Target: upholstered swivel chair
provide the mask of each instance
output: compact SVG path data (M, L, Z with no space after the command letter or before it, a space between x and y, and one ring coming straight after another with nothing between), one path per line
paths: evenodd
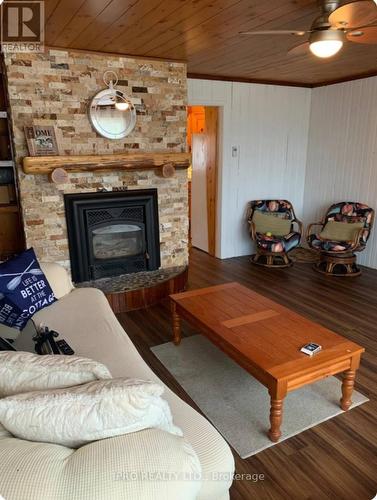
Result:
M257 201L251 201L249 205L248 219L251 239L255 241L257 250L251 259L253 263L267 267L282 268L291 266L292 262L288 255L291 250L297 247L300 243L302 235L302 223L296 218L292 204L288 201L284 200L259 200Z
M374 217L374 210L368 206L364 204L352 202L342 202L333 205L329 208L322 222L313 223L308 226L306 238L308 243L311 248L319 252L321 261L314 266L317 271L327 275L338 276L347 276L354 277L360 275L361 272L357 265L355 252L359 252L365 249L373 225ZM316 231L312 230L316 226L318 226Z

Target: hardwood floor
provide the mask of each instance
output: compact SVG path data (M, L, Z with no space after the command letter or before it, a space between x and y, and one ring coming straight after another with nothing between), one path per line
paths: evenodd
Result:
M222 261L193 249L189 274L189 288L198 288L232 281L236 281L292 309L354 341L366 348L357 377L355 388L370 398L370 402L332 419L245 460L240 459L235 452L237 474L264 474L264 480L256 482L245 480L234 481L231 491L231 500L266 499L299 499L318 500L325 499L370 500L377 494L377 317L377 270L365 269L361 277L353 279L325 277L314 272L309 264L296 263L293 268L280 270L266 269L251 265L247 257L235 258ZM123 314L118 316L124 327L145 359L163 381L191 405L198 409L190 398L148 348L171 340L170 310L167 302L149 309ZM190 325L183 323L182 334L188 336L197 333Z

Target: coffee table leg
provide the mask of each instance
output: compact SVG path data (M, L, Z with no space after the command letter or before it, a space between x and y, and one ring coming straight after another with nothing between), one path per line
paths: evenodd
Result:
M342 410L347 411L350 407L352 403L351 397L353 391L356 372L355 370L350 370L345 372L342 384L342 397L340 401L341 406Z
M275 399L271 396L270 420L270 424L271 426L268 435L271 441L278 442L281 436L281 432L280 429L282 421L283 409L283 399Z
M171 302L172 319L173 331L173 341L175 345L179 345L181 341L181 319L176 310L176 306L175 302Z

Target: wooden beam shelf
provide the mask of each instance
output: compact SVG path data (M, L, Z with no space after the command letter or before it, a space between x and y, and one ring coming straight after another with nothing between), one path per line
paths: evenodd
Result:
M23 160L23 171L27 174L34 174L51 175L56 169L60 169L69 173L92 171L125 170L160 169L164 176L171 176L175 168L188 168L191 161L191 155L188 153L137 153L132 152L123 154L68 156L25 157ZM167 175L166 172L171 172Z

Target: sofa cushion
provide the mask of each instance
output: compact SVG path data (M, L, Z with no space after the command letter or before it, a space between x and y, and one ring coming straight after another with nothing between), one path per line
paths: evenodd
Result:
M124 435L94 442L75 450L58 445L32 442L6 437L2 439L0 433L0 494L7 500L170 500L192 500L197 498L201 485L201 465L190 444L184 438L156 429L147 429L141 432ZM207 500L221 500L218 496Z
M295 248L300 244L301 238L301 233L296 232L292 232L282 237L274 236L268 236L264 234L257 233L256 238L257 246L265 251L277 253L284 252L289 252Z
M62 299L36 314L33 319L37 326L43 324L61 333L68 343L74 347L76 353L99 361L107 365L114 377L132 377L147 380L161 381L141 357L136 348L114 315L106 298L103 293L96 289L88 288L74 290ZM165 387L164 399L168 401L173 417L174 422L183 432L185 438L192 446L199 458L204 478L197 500L219 500L227 497L229 488L233 481L234 463L232 452L224 439L208 420L176 395L173 391ZM141 431L140 435L148 431Z
M1 440L2 439L12 437L12 434L7 431L1 423L0 425L0 442ZM0 445L1 447L1 443Z
M25 392L69 387L93 381L99 379L111 379L111 374L107 368L102 364L87 358L78 356L48 355L41 356L27 352L17 351L18 352L6 351L0 353L0 398Z
M263 234L270 233L275 236L285 236L291 232L291 226L292 222L288 219L284 218L280 216L264 212L257 210L255 210L252 221L255 223L256 232Z
M364 228L364 222L358 222L352 223L332 221L328 221L320 234L321 238L333 241L345 242L354 240L357 234L360 229Z
M17 437L32 441L53 443L76 448L93 441L138 431L148 428L159 428L173 434L182 435L181 430L174 426L168 403L161 398L164 388L156 383L132 379L112 379L92 382L68 388L24 393L0 399L0 423L10 432Z
M56 298L59 299L71 292L73 289L73 285L69 275L67 271L63 267L58 264L54 263L44 263L39 264L46 277L53 291Z
M0 265L0 323L20 330L25 326L28 321L36 312L53 303L56 299L46 277L41 269L33 249L30 249L17 256L1 264Z

